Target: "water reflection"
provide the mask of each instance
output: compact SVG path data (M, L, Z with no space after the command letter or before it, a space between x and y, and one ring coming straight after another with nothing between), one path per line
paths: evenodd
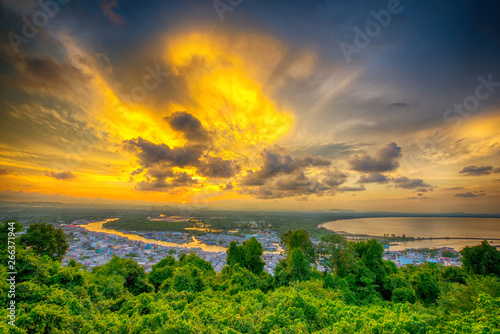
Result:
M169 247L188 248L193 249L200 249L207 252L226 252L227 248L225 247L213 245L208 245L201 242L194 236L191 237L195 240L192 242L180 244L152 239L145 238L139 235L127 233L125 233L111 229L103 228L103 224L112 221L118 220L118 218L111 218L103 221L95 222L90 223L85 225L79 225L77 226L82 227L92 232L96 232L105 233L111 235L115 235L126 238L133 241L140 241L148 244L152 244L164 246ZM283 251L282 247L277 244L273 244L278 247L278 251L271 252L265 251L264 254L271 253L279 253Z
M108 222L117 220L119 218L112 218L97 222L93 222L86 225L78 225L92 232L97 232L120 236L128 239L134 241L140 241L148 244L152 244L164 246L169 247L194 248L209 252L226 252L227 248L221 246L209 245L202 243L197 239L193 236L194 242L186 243L181 244L157 240L145 238L141 236L133 234L120 232L115 230L103 228L103 224Z
M403 250L407 248L439 248L445 246L460 250L466 246L474 246L479 244L483 239L489 240L491 244L496 246L500 244L500 219L496 218L472 218L450 217L384 217L380 218L366 218L339 220L325 223L321 225L329 230L336 231L343 234L348 234L381 236L385 234L400 236L404 234L408 237L433 238L432 240L428 239L423 239L411 241L395 242L399 245L390 246L390 250ZM433 239L436 238L445 238L446 236L450 239Z

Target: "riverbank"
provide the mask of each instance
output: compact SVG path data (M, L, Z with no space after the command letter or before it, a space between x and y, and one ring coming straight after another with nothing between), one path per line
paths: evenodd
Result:
M87 224L70 224L61 226L68 237L70 247L63 261L65 265L72 259L86 266L90 270L95 267L105 264L114 256L124 257L132 259L149 271L151 267L165 257L171 255L178 259L181 254L195 253L200 257L211 263L216 271L220 271L226 264L226 248L224 247L204 244L194 236L192 242L180 244L146 238L140 235L104 228L103 224L115 218L102 221L85 222ZM271 274L278 263L282 258L280 246L276 252L264 252L262 257L265 264L264 270Z

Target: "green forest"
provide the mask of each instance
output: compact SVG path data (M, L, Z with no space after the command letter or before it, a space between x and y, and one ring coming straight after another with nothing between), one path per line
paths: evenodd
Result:
M281 236L287 256L277 265L273 276L263 271L262 246L254 237L239 245L233 242L227 251L227 266L219 273L215 272L211 264L194 254L163 258L148 273L133 260L115 257L106 264L90 270L72 260L66 268L60 262L67 249L64 233L48 224L31 224L24 235L18 236L23 226L12 221L5 221L0 226L0 261L1 313L0 333L285 333L500 333L500 252L486 241L477 246L461 249L463 268L427 264L397 268L392 262L383 260L383 246L375 240L356 242L347 241L343 236L331 233L323 236L318 244L313 244L305 230L288 231ZM10 285L10 261L15 261L15 286ZM315 269L318 262L328 269L324 273ZM15 300L15 322L9 308Z

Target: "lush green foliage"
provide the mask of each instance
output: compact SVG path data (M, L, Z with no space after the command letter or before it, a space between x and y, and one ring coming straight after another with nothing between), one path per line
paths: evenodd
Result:
M233 265L237 264L249 270L254 274L258 275L262 272L265 265L260 256L263 254L263 247L254 236L248 240L244 241L242 245L238 246L236 242L232 241L227 251L227 261L228 265Z
M69 247L64 232L60 229L56 229L53 225L45 223L36 223L29 226L25 234L22 235L20 239L20 243L25 246L32 247L37 254L41 255L46 255L55 260L61 260Z
M463 257L462 261L465 269L474 274L484 275L493 274L500 276L500 253L495 247L490 245L485 239L479 246L471 247L466 247L460 252Z
M320 273L311 266L309 257L300 246L290 249L273 276L245 265L245 251L219 273L215 272L210 264L194 254L181 256L178 260L170 256L157 263L148 274L132 260L115 257L108 263L89 272L82 266L73 261L66 268L47 256L40 256L31 249L17 248L16 329L1 321L0 333L262 333L500 333L500 279L494 275L486 276L471 274L459 268L445 268L435 265L411 266L399 269L382 260L381 245L374 241L356 244L337 239L324 241L322 253L318 251L319 261L325 256L333 264L329 273ZM7 253L3 247L0 251L0 289L7 292ZM339 254L332 255L325 251L332 243ZM0 303L5 306L8 301L7 294L0 294ZM7 307L1 307L0 316L6 320ZM339 271L339 261L347 266L347 270Z
M314 262L317 258L316 254L316 250L313 245L308 234L306 230L295 230L293 231L289 231L282 235L282 242L285 246L286 252L291 253L295 248L300 248L304 254L308 257L310 262Z

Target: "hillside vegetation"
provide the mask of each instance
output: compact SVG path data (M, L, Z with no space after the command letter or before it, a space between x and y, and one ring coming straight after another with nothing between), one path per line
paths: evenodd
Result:
M11 301L6 292L0 295L1 309L0 333L284 333L500 333L500 252L486 242L463 250L464 268L424 265L398 268L391 262L382 260L383 247L375 240L353 243L338 235L326 235L320 244L313 246L307 233L299 230L285 233L283 237L287 257L279 263L273 277L262 270L262 247L254 237L241 245L232 244L228 251L228 266L216 274L210 263L193 254L183 255L178 259L169 256L157 263L149 274L132 259L115 257L108 263L89 272L73 260L68 267L61 267L58 256L50 256L32 247L25 249L30 240L30 235L16 240L16 327L9 325L7 305ZM6 221L1 227L0 290L9 291L7 262L9 257L7 242L8 227ZM323 263L328 272L318 272L310 263Z

